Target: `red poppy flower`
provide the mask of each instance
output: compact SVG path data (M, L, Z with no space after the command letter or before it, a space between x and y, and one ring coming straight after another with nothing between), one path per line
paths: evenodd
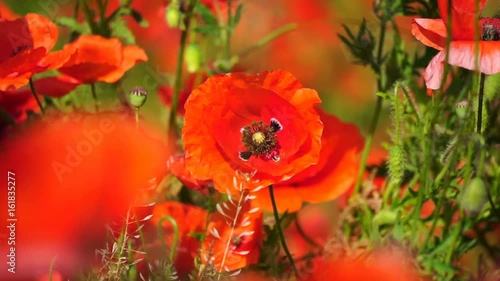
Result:
M353 259L340 259L330 260L323 258L318 258L313 261L314 271L311 275L305 276L304 280L311 281L337 280L348 281L377 281L381 280L388 281L414 281L421 280L418 276L414 269L409 266L412 261L408 256L398 252L392 253L379 251L381 252L375 252L369 260Z
M214 265L218 272L223 272L232 271L243 268L249 265L257 263L260 255L259 246L262 239L262 223L263 217L262 213L259 209L252 205L251 200L244 200L241 206L236 202L229 201L222 204L221 211L214 212L210 217L210 221L207 230L206 237L202 244L201 259L204 264L210 264Z
M194 260L198 253L200 247L200 243L192 233L203 233L205 230L207 215L206 210L193 206L177 202L169 201L154 206L153 211L153 216L145 227L144 232L147 240L151 240L147 248L148 261L152 264L154 260L161 260L166 258L169 254L174 241L174 229L172 225L169 221L161 218L169 216L175 220L177 224L179 233L179 240L175 251L176 255L175 257L174 266L179 275L184 276L191 272L194 267ZM158 227L161 223L164 236L158 238ZM142 266L146 264L142 262L138 265Z
M149 60L143 49L136 46L123 46L119 39L113 38L109 39L96 35L84 35L66 46L77 49L67 62L59 68L60 72L86 83L94 83L100 81L110 83L114 83L123 76L126 71L133 67L137 63Z
M198 180L192 176L186 168L185 161L185 155L179 156L172 156L167 163L167 168L182 184L188 188L196 190L203 190L210 185L212 185L212 182L207 180L206 181Z
M0 108L8 114L18 124L24 121L27 116L27 111L39 112L40 109L30 89L18 89L20 90L8 91L0 91ZM76 88L80 83L70 77L64 76L57 76L55 77L48 77L36 80L34 84L38 94L41 95L53 97L61 97L67 94ZM0 128L2 123L0 122Z
M74 50L68 47L60 51L49 53L56 43L58 35L58 29L50 20L40 15L34 14L27 14L25 17L12 20L0 20L0 41L5 43L0 46L0 91L14 90L29 83L29 78L34 74L49 69L55 69L67 61Z
M480 11L475 11L476 0L470 0L452 1L451 28L451 34L447 34L446 26L448 19L447 9L448 0L439 0L438 3L441 19L430 19L418 18L413 20L412 27L412 32L415 37L424 44L440 51L430 62L424 73L427 87L431 89L439 89L444 70L444 63L446 55L446 40L447 36L451 36L448 63L457 66L472 70L476 69L475 34L475 18L476 14L480 14L487 0L479 0ZM479 47L479 71L486 74L494 74L500 72L500 19L494 18L479 18L479 26L480 35Z
M196 178L202 180L213 180L216 188L225 193L233 184L233 178L236 171L254 175L247 187L252 188L270 185L290 178L318 161L321 147L321 137L323 125L314 107L321 101L316 91L302 87L299 81L287 71L273 71L252 75L235 73L213 76L193 91L185 105L186 113L182 136L185 146L187 170Z
M5 270L0 272L0 280L15 280L14 277L24 280L48 269L52 260L56 256L55 266L63 275L73 271L94 258L95 250L103 247L106 236L106 225L111 221L122 223L127 209L134 201L139 190L150 186L150 179L164 175L164 167L168 152L160 141L162 134L146 135L135 128L132 116L102 112L99 116L91 115L67 115L57 119L47 116L42 120L30 124L0 143L0 172L6 175L10 171L15 173L16 185L16 201L15 216L19 221L16 227L16 274L13 275ZM7 253L4 236L8 232L5 228L0 230L0 251ZM5 199L7 194L7 188L0 192L0 198ZM1 212L0 219L6 221L7 212ZM6 255L2 255L1 263L5 264Z
M348 190L354 183L359 165L359 153L363 147L364 141L356 126L342 122L341 120L332 115L327 114L321 110L317 110L324 125L324 129L321 141L322 145L318 164L309 167L290 179L274 185L275 197L277 201L277 207L280 212L288 211L293 212L298 211L302 206L302 202L318 203L336 199ZM266 196L267 190L260 190L256 199L259 205L266 210L272 211L272 207L269 196Z

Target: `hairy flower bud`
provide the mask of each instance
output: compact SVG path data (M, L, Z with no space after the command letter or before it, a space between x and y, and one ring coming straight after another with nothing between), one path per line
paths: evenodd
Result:
M484 182L481 178L475 177L470 182L462 191L462 196L461 194L460 202L461 208L465 210L469 214L473 216L479 214L483 207L487 199L488 194Z

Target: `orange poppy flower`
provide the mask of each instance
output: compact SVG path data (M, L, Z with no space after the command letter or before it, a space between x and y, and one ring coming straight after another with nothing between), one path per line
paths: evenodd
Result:
M457 66L472 70L476 69L475 54L475 15L480 14L486 3L486 0L479 0L480 11L475 10L476 4L476 0L464 0L460 1L452 1L451 28L451 42L449 50L448 64ZM427 87L431 89L439 89L444 70L444 63L446 55L446 39L448 35L446 27L448 20L447 8L448 0L438 0L438 6L442 19L432 19L418 18L413 20L412 27L412 34L420 41L424 44L440 51L430 62L424 73ZM500 19L492 18L479 18L480 37L479 46L479 71L486 74L500 73Z
M33 74L44 71L48 69L56 69L68 60L69 56L75 51L71 48L67 47L60 51L49 53L56 43L58 35L58 30L55 24L48 19L40 15L34 14L27 14L26 16L13 20L0 20L0 41L5 43L0 46L0 91L14 90L29 83L30 78Z
M77 50L75 52L66 63L59 68L60 72L86 83L94 83L100 81L110 83L114 83L123 76L125 72L134 66L137 62L146 62L148 58L144 50L136 46L123 46L119 39L113 38L108 39L97 35L83 35L73 42L67 45Z
M214 266L218 272L227 272L237 270L258 262L260 252L259 247L263 237L262 228L263 216L261 211L253 205L251 200L245 200L239 207L233 198L234 205L230 200L222 204L220 210L211 214L206 236L202 244L201 259L204 264L210 264Z
M185 105L185 123L182 134L185 146L187 170L196 178L202 180L213 180L216 188L222 192L226 192L233 182L236 171L253 175L252 181L248 182L247 188L252 188L270 185L290 178L318 161L321 147L321 137L323 125L318 114L313 107L321 101L316 91L302 87L299 81L289 72L280 70L251 75L240 73L223 74L212 77L192 92Z
M290 179L276 184L274 186L275 197L278 209L281 213L287 210L290 212L298 211L302 206L303 202L318 203L336 199L347 191L354 183L359 165L359 153L363 147L364 141L358 129L355 125L344 123L339 119L332 115L327 114L321 110L317 110L324 125L324 131L321 139L322 147L318 164L309 167ZM266 210L272 211L272 207L270 198L267 194L268 190L259 190L257 193L257 204Z
M13 12L12 12L6 4L0 2L0 21L5 20L14 20L19 17Z

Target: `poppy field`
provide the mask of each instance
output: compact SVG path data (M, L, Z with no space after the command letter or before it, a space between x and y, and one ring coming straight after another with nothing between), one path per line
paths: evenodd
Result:
M389 281L448 280L499 281L500 277L500 0L45 0L0 0L0 281L95 281L224 280Z

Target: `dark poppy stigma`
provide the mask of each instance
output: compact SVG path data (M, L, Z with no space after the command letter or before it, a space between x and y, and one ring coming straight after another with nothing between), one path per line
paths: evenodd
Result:
M238 153L241 160L248 161L252 155L259 157L265 160L272 160L276 162L280 160L279 153L280 146L277 139L276 134L284 128L277 119L271 118L269 125L264 123L261 121L257 122L255 121L241 129L242 137L241 139L247 150Z
M486 41L499 41L500 39L500 19L496 18L481 18L480 20L481 32L481 40Z

